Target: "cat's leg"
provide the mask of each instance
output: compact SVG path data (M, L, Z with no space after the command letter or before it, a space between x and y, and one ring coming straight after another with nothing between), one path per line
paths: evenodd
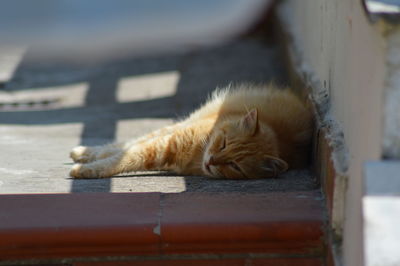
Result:
M144 170L160 170L165 167L166 161L168 159L165 155L169 150L168 145L170 145L170 141L171 136L163 136L158 138L154 138L148 141L135 144L108 157L103 159L99 159L88 163L78 163L73 166L70 175L76 178L98 178L109 177L120 173Z
M179 128L166 134L165 133L137 142L126 147L119 152L107 158L84 164L78 163L73 166L70 175L76 178L99 178L110 177L117 174L135 171L168 170L183 174L202 174L201 163L204 146L204 138L209 131L209 127L212 127L213 123L209 123L208 127L198 125L190 127ZM198 133L201 128L205 133Z
M122 151L107 158L101 159L87 163L78 163L73 166L69 175L76 178L97 178L108 177L114 175L118 173L117 168L119 167L116 167L118 164L122 155Z
M110 144L98 146L78 146L72 149L70 153L70 157L72 158L74 162L81 163L87 163L92 162L96 160L103 159L114 155L122 151L123 147L127 144L123 143L112 143Z
M121 143L112 143L104 145L96 146L80 146L74 147L70 153L70 157L72 158L74 162L81 163L87 163L106 158L114 155L122 151L127 149L136 143L143 142L149 139L154 137L157 132L154 132L136 139Z
M113 143L105 145L95 146L78 146L72 149L70 156L74 162L79 163L87 163L106 158L117 154L122 151L126 150L135 145L139 143L143 143L151 140L171 133L178 128L182 126L182 123L178 123L171 126L168 126L157 130L138 138L126 142L118 143Z

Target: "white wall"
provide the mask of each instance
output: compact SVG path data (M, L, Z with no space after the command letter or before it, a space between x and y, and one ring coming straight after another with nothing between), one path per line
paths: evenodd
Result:
M338 170L343 170L348 178L347 189L344 200L343 241L343 253L344 265L354 266L363 264L362 215L361 211L362 185L362 170L364 161L380 159L381 154L382 104L384 78L385 48L383 37L377 27L370 24L361 4L361 0L287 0L280 13L288 23L288 30L293 36L294 49L300 58L302 70L308 72L320 87L313 89L320 90L326 90L330 97L331 105L329 115L337 121L344 135L344 140L347 147L347 154L338 154L346 160L337 161ZM340 209L334 209L334 216L343 218Z

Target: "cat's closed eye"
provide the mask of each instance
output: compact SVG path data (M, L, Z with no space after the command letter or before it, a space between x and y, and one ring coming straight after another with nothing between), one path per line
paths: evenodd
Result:
M220 151L224 150L226 147L226 137L223 137L222 141L221 144L222 142L220 149Z

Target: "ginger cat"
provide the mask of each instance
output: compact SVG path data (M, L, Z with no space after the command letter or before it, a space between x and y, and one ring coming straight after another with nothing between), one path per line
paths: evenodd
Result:
M171 126L163 128L137 139L124 143L120 143L91 147L78 146L71 151L71 157L76 163L72 168L70 175L76 178L102 178L133 171L154 170L165 170L184 175L202 175L213 177L234 179L275 177L290 168L297 168L306 166L308 160L313 121L311 113L301 101L288 89L279 89L272 85L255 86L242 84L215 91L209 101L184 120Z

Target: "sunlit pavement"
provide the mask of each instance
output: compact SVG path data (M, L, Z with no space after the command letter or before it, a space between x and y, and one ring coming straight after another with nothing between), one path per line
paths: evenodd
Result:
M28 51L21 59L12 77L0 90L0 193L41 193L86 192L181 192L185 191L214 192L220 191L253 193L273 190L277 191L308 190L315 188L307 170L289 172L279 179L240 181L212 180L202 177L186 177L165 173L150 172L132 173L108 179L74 180L67 176L72 163L69 157L69 152L75 145L93 145L126 140L143 134L157 128L170 124L199 106L215 87L223 87L232 82L268 82L272 80L285 85L282 63L275 46L261 40L247 39L219 47L201 50L185 54L169 55L161 55L139 58L129 58L115 62L83 66L49 61L39 62L32 60L31 56L35 51ZM10 63L15 63L15 57Z

